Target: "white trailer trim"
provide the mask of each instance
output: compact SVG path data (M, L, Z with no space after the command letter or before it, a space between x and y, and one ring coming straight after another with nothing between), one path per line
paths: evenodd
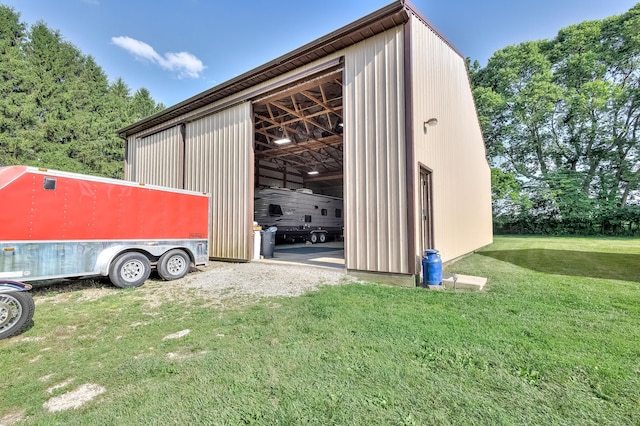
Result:
M73 241L20 241L0 242L0 278L18 280L24 282L90 276L107 276L112 263L120 254L133 251L142 253L149 258L150 264L154 265L163 254L173 249L180 249L189 255L192 266L208 265L208 239L190 239L188 240L95 240Z

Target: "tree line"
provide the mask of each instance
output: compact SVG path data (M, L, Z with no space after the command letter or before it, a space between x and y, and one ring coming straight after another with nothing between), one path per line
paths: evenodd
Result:
M624 14L600 20L584 22L561 29L554 39L530 41L504 48L494 53L485 67L469 63L470 76L492 172L494 223L496 232L513 233L580 234L640 234L640 2Z
M496 51L484 67L468 61L471 81L491 167L495 232L503 233L590 234L640 234L640 8L640 3L621 15L562 28L554 39L525 42ZM118 178L123 176L124 142L115 133L119 129L165 108L151 98L149 91L143 88L133 93L121 78L111 82L93 58L84 54L41 21L28 28L13 9L0 4L0 165L22 164Z
M60 33L49 28L41 21L28 28L13 9L0 4L0 164L7 165L21 164L110 177L123 178L124 141L116 135L117 130L165 108L155 102L147 89L141 88L132 95L129 87L119 78L111 83L104 72L91 56L84 55L72 44L64 40Z

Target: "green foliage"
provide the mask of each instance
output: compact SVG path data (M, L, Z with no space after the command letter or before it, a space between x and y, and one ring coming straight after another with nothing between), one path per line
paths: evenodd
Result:
M110 84L105 74L91 56L85 56L73 45L65 41L60 33L52 30L40 22L27 29L13 9L0 4L0 165L22 164L111 177L122 177L124 160L124 142L115 134L118 129L163 109L163 105L155 103L146 89L139 89L132 97L126 84L120 79Z
M516 179L513 173L508 173L496 168L492 168L491 171L492 193L492 197L494 201L501 200L507 198L515 202L518 198L521 190L521 184Z
M624 14L597 21L585 22L562 29L554 39L529 42L507 47L495 53L484 68L475 65L469 67L479 116L492 166L512 174L521 185L520 197L502 201L503 208L495 213L499 231L504 223L518 224L516 228L540 233L541 227L531 225L546 222L543 232L562 233L627 232L636 232L638 217L629 217L627 205L640 204L640 48L640 3ZM612 227L607 225L605 217L627 217L624 227Z

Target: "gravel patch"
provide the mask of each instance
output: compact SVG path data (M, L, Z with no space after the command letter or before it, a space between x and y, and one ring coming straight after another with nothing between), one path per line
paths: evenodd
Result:
M184 279L186 287L221 293L228 297L251 295L256 295L264 297L279 296L298 296L326 285L341 285L359 281L341 270L288 264L279 264L255 261L247 263L210 262L208 266L188 275Z
M210 261L207 266L200 266L183 278L175 281L164 281L153 275L136 293L144 300L148 315L156 315L160 306L168 301L179 302L189 304L194 296L207 301L210 305L219 307L244 305L265 297L293 297L317 290L323 286L342 285L361 281L346 274L343 269L318 267L284 262L256 261L241 263ZM73 301L94 301L122 291L112 286L106 279L91 279L66 280L35 288L32 292L40 297L35 298L36 304L49 303L55 304ZM133 327L144 324L132 324Z

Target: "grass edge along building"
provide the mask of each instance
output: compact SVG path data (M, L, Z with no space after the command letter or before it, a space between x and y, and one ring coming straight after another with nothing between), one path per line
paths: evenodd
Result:
M120 130L119 135L126 140L125 179L212 194L209 245L211 258L249 262L253 253L254 190L261 187L304 188L344 199L344 220L345 268L349 273L376 274L373 279L414 285L420 273L423 249L438 248L445 263L492 243L490 169L463 56L409 3L403 0L394 2L358 20L278 58Z

